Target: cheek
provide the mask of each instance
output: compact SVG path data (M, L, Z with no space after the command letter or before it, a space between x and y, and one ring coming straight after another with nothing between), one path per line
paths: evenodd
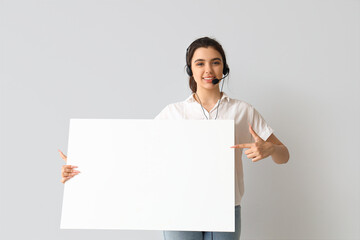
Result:
M196 82L201 81L202 77L202 75L203 73L199 71L195 71L197 70L193 71L193 76Z
M218 74L222 74L223 70L223 66L221 65L216 67L216 71Z
M195 69L197 68L193 69L193 73L195 76L199 76L202 72L200 69Z
M199 83L200 79L200 78L194 75L194 79L196 83Z

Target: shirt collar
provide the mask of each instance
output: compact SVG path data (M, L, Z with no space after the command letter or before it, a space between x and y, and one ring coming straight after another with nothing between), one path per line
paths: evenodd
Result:
M193 93L184 101L186 102L190 102L188 103L192 102L196 102L196 99L194 97L195 93ZM228 103L230 100L230 99L224 91L222 97L220 101L223 101L221 100L226 99Z

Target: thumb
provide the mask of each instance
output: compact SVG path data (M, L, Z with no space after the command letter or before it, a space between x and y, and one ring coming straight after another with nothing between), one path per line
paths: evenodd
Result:
M255 142L262 141L264 140L260 137L258 135L253 129L251 125L249 123L249 131L253 137L255 141Z
M62 159L64 159L65 162L67 162L67 156L65 155L58 149L59 152Z

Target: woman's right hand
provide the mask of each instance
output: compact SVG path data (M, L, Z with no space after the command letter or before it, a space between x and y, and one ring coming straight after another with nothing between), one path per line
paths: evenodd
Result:
M63 184L68 180L80 173L80 171L73 169L76 168L77 168L77 166L71 165L62 165L61 178L62 176L61 181ZM59 149L60 156L64 159L65 163L67 162L67 156L63 154Z

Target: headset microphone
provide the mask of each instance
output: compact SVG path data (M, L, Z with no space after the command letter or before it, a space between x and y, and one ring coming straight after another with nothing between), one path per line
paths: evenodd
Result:
M218 84L220 80L216 78L212 80L212 82L214 85Z
M214 78L212 81L213 85L215 85L219 83L220 81L220 80L224 79L227 75L225 76L224 77L220 79Z

